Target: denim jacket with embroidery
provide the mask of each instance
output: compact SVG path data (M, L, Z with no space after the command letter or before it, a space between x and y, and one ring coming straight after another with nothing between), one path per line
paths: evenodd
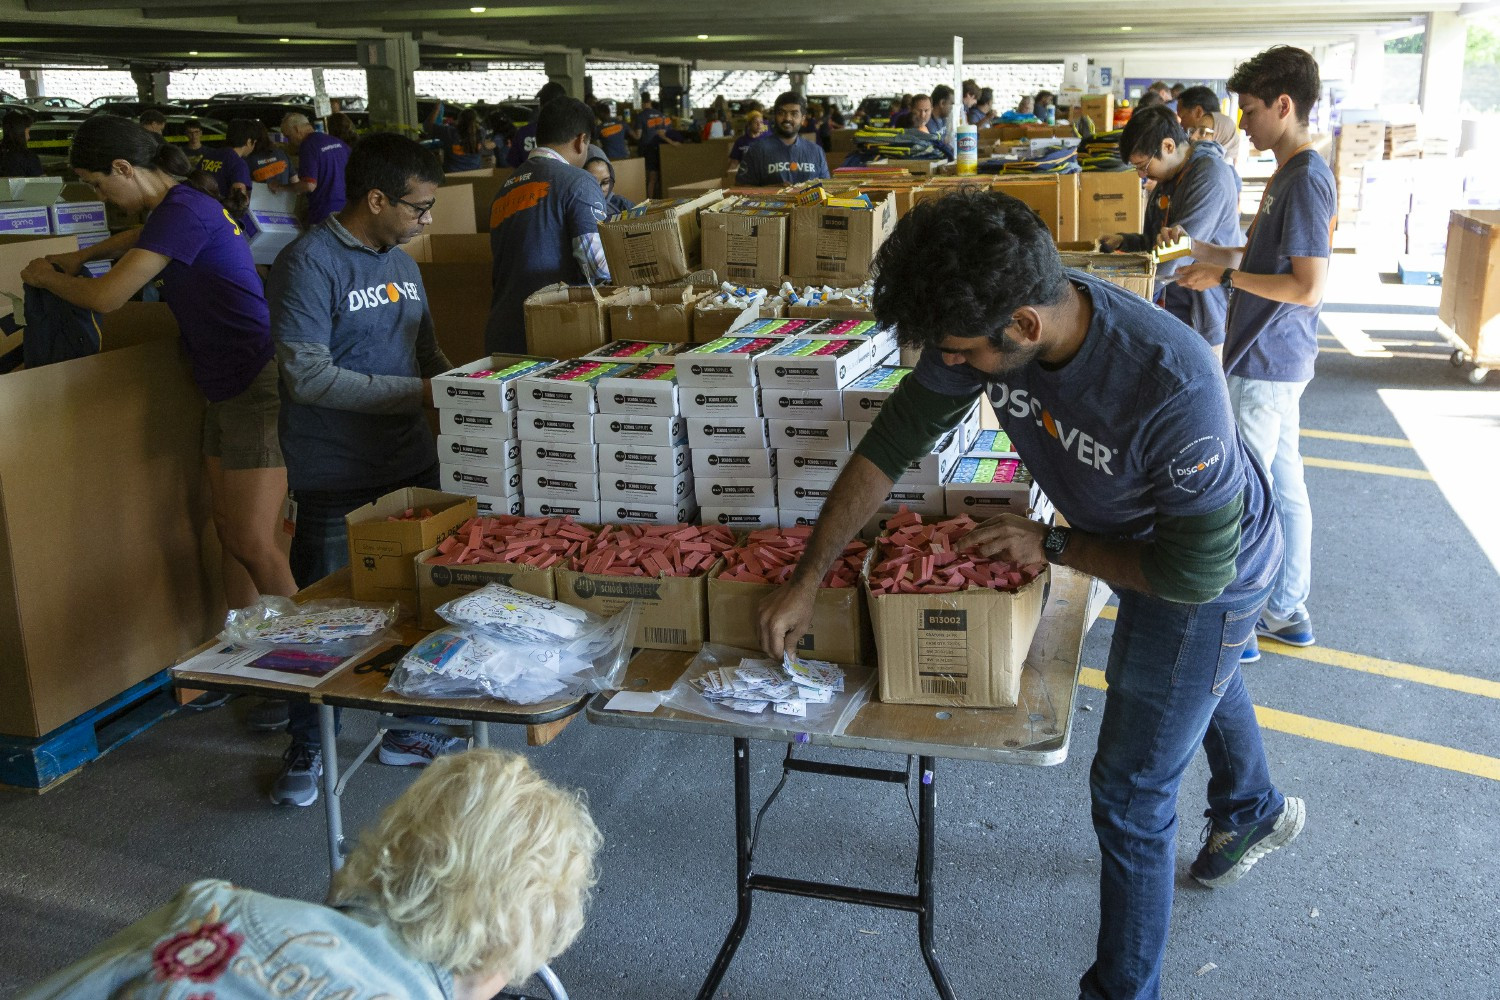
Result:
M200 881L182 889L175 898L113 937L83 959L23 993L20 1000L60 998L98 1000L310 1000L453 1000L451 973L408 956L395 933L372 912L359 908L341 909L264 895L220 881Z

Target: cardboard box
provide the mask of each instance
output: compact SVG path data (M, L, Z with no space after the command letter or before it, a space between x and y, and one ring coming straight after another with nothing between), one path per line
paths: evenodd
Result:
M833 487L833 481L819 481L795 479L789 479L778 484L777 493L778 507L783 511L819 512L831 494Z
M431 379L434 398L440 408L459 409L468 412L505 412L517 408L516 387L521 377L549 368L557 363L555 359L523 355L493 355L468 363ZM481 377L485 372L494 373L491 377Z
M685 443L687 431L685 420L679 416L665 415L601 414L594 415L594 431L596 443L602 446L636 446L671 447Z
M645 160L638 156L612 161L616 177L615 192L637 205L647 199Z
M850 422L873 422L881 408L900 382L913 370L909 367L880 365L865 373L843 388L842 393L844 398L843 415Z
M14 202L0 202L0 234L11 235L51 235L51 222L47 205L30 205Z
M1084 94L1080 100L1078 110L1080 115L1089 117L1098 133L1110 131L1114 128L1115 99L1111 92L1103 94Z
M893 510L903 505L913 512L926 516L944 515L946 511L946 500L944 486L935 483L902 480L895 485L885 499L883 506Z
M446 173L444 177L444 186L465 186L471 191L474 227L470 232L487 234L490 228L490 220L493 206L501 188L514 171L506 166L469 171L458 171Z
M649 578L596 575L557 567L555 571L558 601L610 618L630 602L637 602L638 610L633 646L695 652L707 638L706 576Z
M798 447L776 449L776 460L781 470L781 483L784 487L789 481L825 484L832 484L847 465L853 453L846 449L797 446Z
M688 348L688 344L685 340L671 342L642 340L616 337L607 344L597 348L585 357L603 360L640 364L651 362L663 363L667 358ZM667 291L663 289L651 289L655 292ZM612 331L615 320L611 319ZM630 291L645 291L640 288Z
M696 479L696 493L706 502L714 506L768 507L777 505L776 481L774 477L763 477L745 478L727 476L721 472L715 475Z
M474 184L470 183L444 184L436 190L431 211L431 221L426 228L426 234L437 235L472 234L478 232L475 208Z
M790 216L733 211L738 199L729 199L704 212L700 218L702 245L702 266L715 272L720 279L731 282L775 285L786 270L789 241Z
M801 656L837 663L863 665L873 661L874 643L863 591L858 587L820 588L815 595L811 628L797 640L796 651ZM708 582L709 636L713 643L754 650L760 648L758 608L761 601L778 587L774 585L721 580L716 572Z
M1000 459L966 456L961 459L944 488L947 500L947 512L951 515L966 513L979 520L1010 512L1024 517L1029 509L1033 484L1029 473L1025 472L1018 459Z
M705 525L719 524L737 531L750 531L779 525L778 509L774 505L763 507L740 507L717 505L705 505L700 508L699 523Z
M1139 233L1143 224L1144 208L1142 188L1139 176L1132 169L1118 172L1088 171L1079 174L1080 196L1078 239L1082 241L1095 241L1103 236L1116 233Z
M491 497L477 494L475 498L478 515L483 517L508 515L515 516L520 516L523 509L523 498L519 493L503 497Z
M635 523L661 525L686 524L696 521L698 508L694 497L690 494L685 500L655 503L627 502L616 500L600 501L601 519L604 523L624 524Z
M759 389L748 386L731 386L708 388L702 386L685 390L679 398L683 415L690 418L701 417L717 418L722 417L742 417L746 418L762 416L764 412Z
M1150 254L1098 253L1063 250L1060 254L1064 266L1081 270L1093 276L1117 285L1150 301L1153 296L1155 276L1155 263Z
M351 574L351 592L354 599L361 601L396 601L414 615L418 605L414 558L418 553L434 547L455 533L464 522L476 516L477 508L472 496L417 488L404 488L351 512L346 517ZM402 516L407 510L431 510L432 516L421 519L393 521L387 518Z
M570 286L560 283L540 290L527 297L523 307L525 320L527 349L530 353L565 359L581 357L610 341L608 310L615 300L615 295L603 295L590 286ZM473 298L473 289L469 289L469 299Z
M528 470L524 466L523 487L525 496L538 498L580 502L597 501L599 497L599 481L596 469L583 473L566 473Z
M1013 594L987 589L971 589L948 594L872 595L865 589L879 657L880 700L891 703L970 707L1013 707L1018 703L1023 665L1039 623L1048 571Z
M848 449L848 421L839 420L821 421L800 418L773 418L768 419L768 437L772 446L815 447L837 449Z
M684 286L664 288L625 288L612 298L608 311L610 336L614 341L635 340L651 342L682 343L692 339L691 319L694 303L708 293Z
M522 487L522 466L513 466L506 468L496 468L440 462L440 481L444 487L454 493L472 496L483 495L497 497L503 497L519 493Z
M760 392L761 409L767 416L775 418L804 418L817 421L843 420L843 392L836 389L770 389L762 388Z
M816 525L818 520L818 511L788 510L784 509L779 511L778 526L783 529L797 527L812 527Z
M836 208L823 205L801 206L794 209L792 215L788 271L800 280L819 282L831 276L859 279L871 277L875 253L896 225L895 202L889 197L877 197L873 210Z
M1500 325L1492 321L1500 312L1500 270L1495 265L1500 259L1500 210L1466 210L1451 212L1438 319L1454 331L1470 357L1492 362L1500 356Z
M721 417L687 417L687 442L692 449L743 449L764 448L769 446L768 427L766 418L725 416Z
M593 444L546 442L517 442L521 450L521 467L529 474L548 472L567 474L593 474L598 472L597 446Z
M870 369L874 359L873 343L867 340L833 340L796 338L785 341L755 359L755 368L760 384L765 388L840 389Z
M523 442L553 442L579 444L591 444L595 442L593 424L596 415L577 413L546 413L533 411L518 414L517 425L517 435Z
M1058 244L1079 240L1080 208L1080 174L1069 174L1057 175L1059 220L1055 240Z
M784 302L778 297L769 296L763 304L742 309L716 306L710 302L712 295L707 295L695 302L692 314L692 327L691 340L695 343L707 343L732 334L737 329L757 319L780 317L784 309Z
M527 419L525 414L535 412L580 414L591 414L599 411L595 388L598 380L610 376L621 375L633 368L632 364L581 358L568 360L518 379L515 388L518 408L523 411L522 422Z
M78 201L68 200L60 200L49 206L49 221L52 232L56 235L108 234L105 205L102 201L90 199Z
M79 237L18 234L0 234L0 291L9 294L0 296L0 317L9 317L13 311L10 295L24 299L24 285L20 279L20 274L31 260L48 255L70 253L79 249Z
M488 234L469 233L461 235L420 235L400 248L417 261L439 344L450 359L462 363L486 356L485 336L489 309L476 304L476 290L491 288L492 257Z
M682 472L692 470L691 453L687 446L665 447L606 446L598 446L597 460L600 477L616 474L635 476L674 476Z
M757 384L755 359L778 346L780 341L768 338L731 336L700 345L674 356L673 363L677 366L679 384L684 387L716 388L729 386L752 387Z
M440 461L449 464L505 470L518 467L521 456L521 443L516 439L498 440L476 436L439 434L437 438L437 449Z
M529 517L571 517L575 520L589 524L600 524L601 505L596 501L565 501L547 498L536 498L528 496L524 502L524 514Z
M740 449L715 447L690 449L690 460L695 477L701 480L718 477L745 478L776 478L779 462L776 450L761 448Z
M437 421L439 429L452 435L468 438L482 438L500 442L517 438L517 423L518 411L513 410L509 412L477 411L441 407L438 412Z
M281 212L251 208L242 223L249 241L253 260L258 265L271 267L282 250L293 242L301 235L303 230L296 214L291 212Z
M633 284L658 284L686 277L701 267L699 212L721 199L724 193L715 189L687 202L647 202L624 216L599 223L599 234L611 275L617 282Z
M439 553L435 546L416 555L414 563L418 594L418 626L433 631L448 624L436 614L436 609L443 604L493 583L548 599L555 598L554 576L551 569L541 569L517 563L482 563L458 566L432 564L426 561Z

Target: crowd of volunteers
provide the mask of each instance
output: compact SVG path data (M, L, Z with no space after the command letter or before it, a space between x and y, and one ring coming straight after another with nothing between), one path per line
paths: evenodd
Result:
M796 571L759 611L763 649L776 658L809 628L818 582L910 465L984 397L1068 528L1008 515L979 526L964 547L1022 565L1053 563L1104 579L1121 597L1106 673L1109 691L1088 786L1101 863L1097 956L1078 986L1086 1000L1158 998L1174 890L1180 782L1200 746L1209 762L1205 840L1189 871L1202 885L1224 888L1301 832L1306 806L1274 783L1241 667L1258 659L1257 635L1311 645L1311 518L1298 447L1300 397L1311 378L1336 205L1332 173L1309 137L1309 112L1320 97L1319 67L1306 51L1278 45L1241 64L1227 84L1238 104L1238 126L1208 88L1153 87L1120 134L1120 155L1149 191L1143 231L1105 236L1100 249L1135 251L1188 240L1191 255L1163 266L1153 302L1064 266L1045 225L1025 204L999 193L962 192L916 204L877 252L873 310L921 360L885 405L834 487ZM693 136L647 97L629 120L548 84L532 122L508 133L473 110L429 115L423 129L438 151L394 132L341 136L293 112L280 122L280 145L258 121L232 120L222 146L162 142L159 116L88 118L72 139L70 168L112 206L146 220L86 249L32 261L22 279L77 305L108 313L155 283L177 320L193 379L204 396L203 453L230 606L297 592L348 563L345 514L404 486L438 488L438 459L427 421L432 378L448 369L416 261L398 250L426 228L445 172L510 165L489 213L493 267L484 346L493 353L524 351L522 302L543 285L610 283L598 222L632 206L615 191L615 163L633 147L658 185L662 145L735 136L729 157L741 186L779 186L828 176L827 132L855 122L792 91L748 112L738 136L722 101ZM278 960L359 992L418 997L487 997L556 956L577 936L600 837L580 800L541 781L523 760L422 731L393 730L380 745L382 763L431 766L360 844L325 907L274 899L218 882L198 883L31 996L126 996L164 981L223 998L257 996L252 981ZM994 92L971 82L904 97L890 109L890 125L940 136L955 107L970 124L1057 119L1056 96L1043 90L997 113ZM305 807L318 799L323 756L313 708L266 702L251 723L290 734L272 802ZM256 186L304 195L306 231L265 270L254 265L242 221ZM1254 222L1240 229L1238 132L1277 162ZM0 165L26 173L25 119L6 115ZM297 509L289 559L275 538L288 491ZM304 943L290 931L338 940L333 949ZM81 274L87 262L114 261L100 278Z

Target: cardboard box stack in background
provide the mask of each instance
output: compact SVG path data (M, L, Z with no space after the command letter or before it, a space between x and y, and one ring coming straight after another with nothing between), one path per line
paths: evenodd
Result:
M417 262L437 338L447 357L456 363L465 364L485 356L485 334L488 317L488 307L476 303L476 291L480 289L478 303L487 303L492 271L492 256L488 234L475 234L434 236L422 233L400 248Z
M1119 171L1085 171L1079 174L1079 199L1077 237L1078 241L1097 241L1100 237L1116 233L1140 233L1144 219L1144 195L1140 178L1134 170Z
M65 183L61 177L36 177L32 178L0 178L0 235L61 235L108 234L106 207L91 188L81 183Z
M1366 164L1383 160L1386 124L1380 121L1347 122L1341 126L1334 143L1333 165L1338 193L1338 216L1353 221L1360 211L1360 189L1362 182L1362 169Z
M1115 284L1149 300L1153 298L1155 271L1155 261L1149 253L1098 253L1092 251L1090 244L1081 243L1060 246L1060 255L1064 266L1081 270L1101 279Z
M556 360L518 355L497 355L474 362L432 379L433 395L438 411L439 434L437 440L441 482L446 490L475 497L480 515L522 513L521 450L517 422L517 383L522 377L556 365Z

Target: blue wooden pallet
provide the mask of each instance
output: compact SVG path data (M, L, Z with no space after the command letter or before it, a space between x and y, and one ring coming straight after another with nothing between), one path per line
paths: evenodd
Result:
M39 738L31 739L0 734L0 784L29 790L44 791L87 764L138 735L179 708L171 693L169 670L164 670L140 682Z

